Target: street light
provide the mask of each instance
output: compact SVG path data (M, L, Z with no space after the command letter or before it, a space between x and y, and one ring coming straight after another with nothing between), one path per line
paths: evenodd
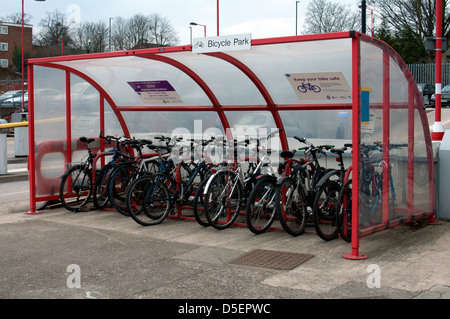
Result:
M110 17L109 20L109 50L111 53L111 20L115 19Z
M195 26L203 26L204 28L204 35L206 38L206 25L199 24L194 22L191 22L190 25Z
M298 35L298 5L300 2L301 1L296 1L296 35Z
M22 0L22 19L21 38L22 54L21 58L22 62L22 68L21 72L22 76L22 111L24 107L24 0ZM46 0L34 0L37 1L42 2Z

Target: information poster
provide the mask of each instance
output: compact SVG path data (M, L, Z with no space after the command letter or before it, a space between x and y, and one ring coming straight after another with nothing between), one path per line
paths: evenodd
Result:
M144 104L148 105L155 104L178 104L183 103L182 99L169 82L165 80L160 81L147 81L127 82L140 97Z
M347 80L342 72L326 72L322 73L294 73L285 75L300 100L325 100L340 101L352 99L352 92Z

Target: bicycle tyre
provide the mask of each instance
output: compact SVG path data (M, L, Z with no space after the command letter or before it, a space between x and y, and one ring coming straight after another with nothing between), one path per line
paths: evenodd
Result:
M347 242L351 242L352 235L351 230L352 232L352 180L350 179L345 183L340 192L339 197L338 220L338 224L339 234L342 239Z
M171 211L173 201L167 188L163 179L167 178L159 174L148 174L141 176L132 182L127 189L126 196L126 201L127 211L134 221L143 226L149 226L159 224L165 220Z
M96 178L94 185L93 192L93 196L92 194L94 204L97 209L102 209L106 207L109 201L108 190L108 181L111 174L115 168L114 164L106 164L100 171Z
M307 202L302 192L297 190L296 189L296 181L291 177L284 177L277 185L275 201L278 216L280 223L285 231L292 236L299 236L303 234L305 230L308 216L307 206Z
M117 212L124 216L128 217L131 215L127 212L126 199L126 190L131 178L135 173L137 169L136 165L130 163L130 164L118 166L111 175L108 184L108 193L109 199L112 205Z
M65 172L61 180L59 194L62 205L68 210L74 212L78 212L80 208L87 204L92 194L92 179L90 170L81 165L77 165L70 168ZM72 192L71 194L68 194L69 186L68 188L68 183L70 183Z
M329 241L334 239L338 236L337 213L337 209L340 186L338 182L331 180L327 180L320 188L317 192L315 198L313 208L314 225L317 235L325 241Z
M204 190L208 181L208 178L205 178L200 184L197 189L193 202L193 213L194 217L198 224L204 227L206 227L210 226L210 225L205 215L204 208Z
M276 181L272 178L264 178L257 182L257 183L252 190L247 201L246 210L246 224L250 231L256 234L261 234L267 231L272 224L276 215L276 207L274 201L276 186Z
M230 170L224 170L213 176L211 182L205 195L204 209L206 217L210 225L219 230L225 229L231 226L238 216L240 210L243 190L240 182L237 178L237 174ZM232 181L236 181L235 186L231 185Z

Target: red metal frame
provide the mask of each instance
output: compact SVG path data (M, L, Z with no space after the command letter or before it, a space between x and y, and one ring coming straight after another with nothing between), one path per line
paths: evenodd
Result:
M127 125L121 112L138 111L209 111L217 113L228 138L232 138L229 124L225 111L267 111L271 113L277 127L283 130L283 125L279 111L292 110L352 110L353 152L352 162L353 172L353 198L359 198L359 178L361 155L360 156L361 126L360 118L361 110L361 41L372 43L383 50L383 100L381 105L371 105L371 107L383 109L383 159L387 168L390 162L389 151L390 129L389 110L404 107L391 104L389 88L390 76L390 59L394 60L404 72L409 82L408 127L408 139L410 146L414 144L414 111L418 109L423 128L427 150L427 156L429 163L433 163L431 139L426 116L423 111L415 106L414 100L418 95L411 73L402 59L393 49L383 42L357 32L339 32L337 33L296 36L267 39L252 40L252 45L257 46L312 41L339 39L351 39L352 62L352 91L353 101L349 103L276 105L264 84L252 70L240 60L224 53L210 53L206 55L222 60L234 66L250 79L265 100L266 105L248 105L244 106L222 105L211 89L199 75L182 63L164 55L164 53L192 51L192 46L183 46L114 52L36 59L32 59L28 61L29 104L29 127L30 155L34 154L34 122L33 69L34 65L59 69L66 72L66 108L66 114L70 115L70 74L75 74L94 86L100 93L100 129L104 130L105 126L104 109L104 100L108 102L117 117L125 135L130 136ZM191 78L205 93L211 102L212 106L199 106L195 105L185 106L117 106L106 90L93 79L85 74L71 67L57 62L65 62L96 59L103 59L126 56L133 56L145 59L149 59L168 64L180 70ZM349 259L363 259L368 257L359 253L359 241L362 236L355 227L359 227L359 212L358 201L352 201L352 224L354 228L352 232L352 252L343 256ZM30 212L36 212L36 178L35 173L36 165L34 156L29 156L30 174ZM383 196L383 225L388 222L389 201L388 203L389 185L388 170L384 169ZM414 158L413 147L408 154L408 193L412 194L414 177L413 173ZM434 170L433 165L429 165L430 187L430 211L434 212L435 204L434 185L433 178ZM279 135L283 150L287 150L289 145L284 131ZM67 140L71 139L70 117L66 117ZM408 195L408 210L413 214L414 208L412 195ZM104 144L101 142L101 151L104 151ZM39 197L42 200L51 196Z

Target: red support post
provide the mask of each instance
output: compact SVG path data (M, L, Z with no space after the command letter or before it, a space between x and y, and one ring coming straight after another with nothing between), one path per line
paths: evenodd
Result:
M444 134L444 129L441 120L441 109L442 75L442 0L436 0L436 75L436 83L435 106L435 121L432 132L432 137L433 141L442 141Z
M390 58L389 53L386 48L383 52L383 165L382 208L382 222L385 226L389 221L389 212L390 180L389 176L390 164L390 94Z
M360 143L361 111L361 81L360 58L360 40L357 33L356 36L352 38L352 74L353 120L352 130L353 132L353 136L352 145L353 143L352 170L352 199L352 241L351 239L352 252L348 254L343 255L344 259L357 260L365 259L369 256L359 253L359 238L358 234L359 230L359 200L360 170L361 148Z
M38 214L42 212L36 210L36 186L35 153L35 143L34 110L34 76L33 65L28 65L28 96L29 94L28 103L28 133L29 137L28 168L29 172L30 204L30 211L25 212L25 214Z

